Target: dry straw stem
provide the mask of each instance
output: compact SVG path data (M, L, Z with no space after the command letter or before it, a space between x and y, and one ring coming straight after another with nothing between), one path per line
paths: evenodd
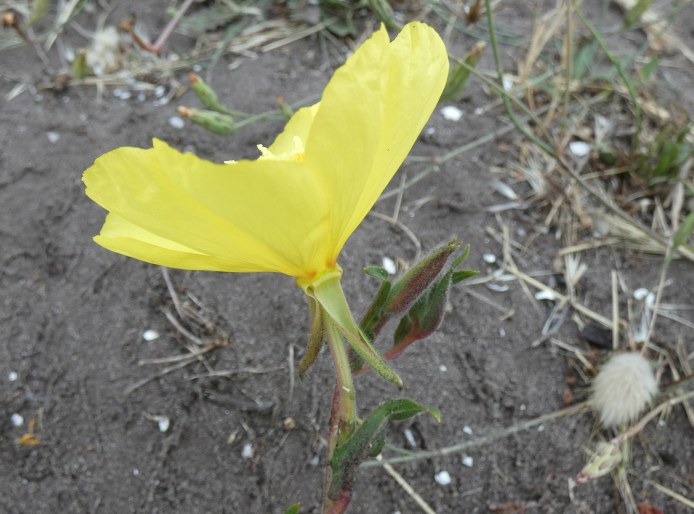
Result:
M436 514L436 511L430 506L427 503L412 487L404 478L401 474L400 474L389 464L384 464L383 468L417 504L421 509L421 510L427 514Z
M694 501L670 489L663 485L653 481L647 478L644 482L651 485L663 493L669 496L678 501L689 508L694 510Z
M694 63L694 51L687 46L672 30L668 30L669 24L655 8L649 7L641 16L641 23L648 36L651 46L655 51L666 50L670 52L681 52L687 60ZM614 0L626 12L631 11L637 4L639 0Z
M558 410L509 427L489 433L488 435L454 445L434 450L417 452L397 457L386 458L379 460L370 460L361 464L361 467L380 467L388 464L392 464L408 462L425 459L432 459L458 453L473 447L481 446L562 417L588 412L590 408L586 401L564 409Z

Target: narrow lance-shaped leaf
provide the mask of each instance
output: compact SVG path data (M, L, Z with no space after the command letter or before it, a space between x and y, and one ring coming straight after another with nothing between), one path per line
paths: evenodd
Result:
M309 313L311 322L311 326L307 346L298 368L299 375L303 378L305 373L314 362L318 355L323 345L324 337L324 322L322 312L315 299L307 296L309 305Z
M299 514L300 512L300 503L297 502L289 507L285 512L284 514Z
M366 338L372 342L382 326L386 318L384 318L383 307L388 297L391 287L390 281L386 280L382 282L380 287L370 306L363 317L359 326ZM349 357L351 370L355 371L364 367L364 360L350 348Z
M694 232L694 212L691 212L679 227L673 238L672 246L666 257L666 267L670 264L677 252L679 247L686 244L688 240Z
M349 439L335 449L330 464L332 471L332 478L328 492L329 498L336 499L352 491L356 471L359 465L369 454L374 452L382 443L383 432L389 420L402 420L407 419L421 412L428 412L439 422L441 417L439 409L427 407L411 400L404 399L387 401L370 414L362 424Z
M483 52L486 47L486 42L480 41L475 44L471 50L464 55L460 62L455 63L451 70L445 87L441 97L444 100L457 100L462 93L470 76L471 70L475 68L481 58Z

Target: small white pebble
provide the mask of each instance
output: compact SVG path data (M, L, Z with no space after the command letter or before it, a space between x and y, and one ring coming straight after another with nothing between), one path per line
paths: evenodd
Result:
M408 444L411 448L416 448L417 445L416 440L413 433L411 429L407 428L404 431L404 435L406 440Z
M432 136L436 131L434 127L427 127L425 130L425 134L429 136Z
M382 262L382 267L386 270L388 274L393 275L395 274L397 270L396 265L394 261L388 257L383 257Z
M445 373L447 371L447 367L445 365L441 364L439 367L440 372Z
M485 284L486 287L490 290L496 292L507 292L510 288L508 285L504 284L500 284L492 282L490 282Z
M63 96L62 99L63 103L67 104L68 103L70 102L70 97L66 95L67 96Z
M545 300L552 301L556 299L556 295L551 291L547 290L541 290L536 293L535 294L534 296L536 300Z
M134 468L132 472L133 476L139 476L140 474L140 472L138 468Z
M144 92L139 92L137 96L137 100L140 102L144 102L146 100L146 96Z
M88 118L87 114L83 112L78 115L78 119L83 123L87 122Z
M319 462L319 457L318 455L314 455L308 460L309 465L314 466L318 466Z
M159 418L158 416L158 425L159 431L163 433L167 432L170 426L170 420L168 417L164 416L160 416Z
M22 426L24 423L24 417L21 415L17 413L11 415L11 422L13 426L18 427Z
M472 468L474 463L474 461L473 457L469 456L464 456L462 460L463 465L469 468Z
M463 114L462 110L454 106L444 106L440 111L443 117L447 120L457 122L462 118Z
M502 82L504 91L510 91L513 87L513 81L510 77L506 76L504 76Z
M144 332L142 338L146 341L152 341L157 339L161 336L159 334L156 330L150 329Z
M463 432L468 435L472 435L473 433L472 429L468 426L467 425L463 427Z
M633 296L636 300L640 301L646 298L650 292L648 289L644 288L638 288L633 292Z
M521 238L525 238L527 234L526 230L524 228L520 227L516 229L516 235Z
M500 337L504 337L506 336L506 332L504 328L503 327L499 327L499 331Z
M245 443L242 449L241 455L243 459L250 459L254 456L254 452L253 445L250 443Z
M159 85L154 88L154 94L156 98L160 98L164 96L166 92L165 87L161 85Z
M18 373L14 371L10 371L8 374L8 380L9 382L13 382L17 380L18 378Z
M667 424L665 420L662 419L658 421L657 425L659 428L663 428L667 426Z
M478 107L474 109L474 114L480 116L478 115L482 115L484 113L484 109L482 107Z
M583 157L587 155L590 151L590 145L582 141L574 141L569 144L569 148L572 154L578 157Z
M47 139L48 137L49 142L54 144L58 142L60 140L61 136L58 132L53 131L49 131L46 133Z
M490 253L487 253L483 255L483 259L486 263L491 264L495 263L496 261L496 257L495 255Z
M180 129L184 128L185 124L185 122L182 117L176 116L171 116L168 121L170 125L171 126L176 129Z
M192 70L197 73L201 72L202 70L202 69L201 65L197 64L196 64L192 66Z
M521 411L525 411L526 410L526 406L525 404L521 404L519 407L519 408Z
M540 425L537 427L537 431L539 432L543 432L545 427L543 426L545 425Z
M131 98L132 94L131 92L127 90L123 90L119 96L118 98L122 100L127 100Z
M435 475L435 481L439 484L443 486L448 485L451 483L451 479L450 475L447 471L443 470L445 471L441 471Z

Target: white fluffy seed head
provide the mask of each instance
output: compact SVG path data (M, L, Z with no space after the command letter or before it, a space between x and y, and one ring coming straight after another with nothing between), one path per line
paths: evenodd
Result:
M629 352L612 356L601 368L594 380L593 387L592 406L599 415L602 423L607 428L618 427L634 420L642 411L657 393L657 384L651 363L639 353Z

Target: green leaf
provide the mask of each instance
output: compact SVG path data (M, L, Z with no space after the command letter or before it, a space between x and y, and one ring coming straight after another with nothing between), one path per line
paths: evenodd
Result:
M666 257L665 265L669 266L677 251L680 246L685 245L694 232L694 212L691 212L679 227L674 236L672 246Z
M397 23L393 17L393 10L387 0L368 0L370 8L389 29L399 30L403 27Z
M299 514L300 512L300 503L297 502L289 507L285 512L284 514Z
M643 14L648 10L652 3L652 0L638 0L634 6L626 12L625 17L625 22L626 26L630 26L635 24L639 22Z
M442 415L438 409L424 406L411 400L403 399L387 401L370 414L358 429L343 443L335 448L330 464L332 473L332 477L328 492L328 497L333 500L339 498L344 492L351 492L357 468L364 459L382 445L384 430L389 420L404 420L424 411L432 415L439 422Z
M453 272L452 277L452 284L456 284L466 279L470 278L479 274L479 271L475 270L461 270Z
M658 67L660 61L659 57L655 56L644 65L640 69L641 82L645 82L649 80Z
M322 311L314 298L308 297L311 326L307 346L298 368L299 375L303 378L306 372L316 359L323 345L324 337L324 321L322 315Z
M388 280L390 274L383 267L375 266L367 266L362 269L366 274L379 280L384 281Z
M465 87L470 75L472 69L476 67L486 46L485 41L480 41L462 58L460 62L455 63L452 68L441 96L442 100L457 100L460 96Z
M198 36L207 32L213 31L225 26L238 17L242 16L243 12L240 8L230 8L229 5L234 5L230 2L228 3L222 2L216 2L208 6L199 7L196 11L184 17L180 22L177 30L181 33L190 36Z
M33 24L45 16L48 12L51 6L52 0L35 0L32 4L30 18L29 16L28 26Z
M583 78L589 70L594 60L595 53L597 49L597 44L594 40L589 42L583 42L583 44L579 43L579 50L575 54L573 61L572 71L573 79L577 80Z

